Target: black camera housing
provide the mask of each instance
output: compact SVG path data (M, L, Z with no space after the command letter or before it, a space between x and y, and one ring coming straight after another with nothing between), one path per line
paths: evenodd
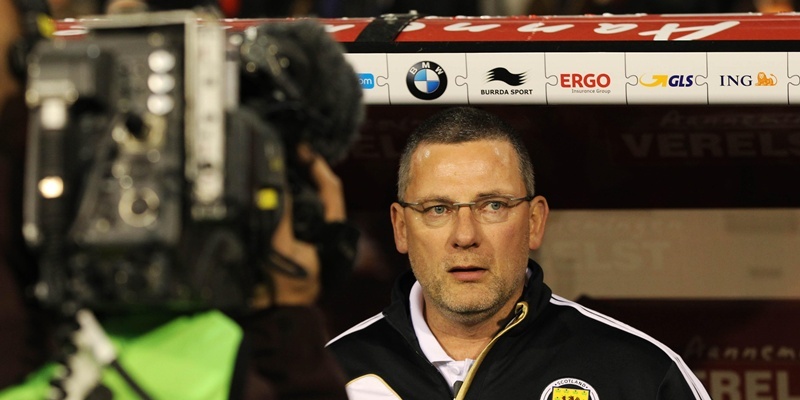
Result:
M255 285L268 279L262 267L270 252L270 239L282 213L287 169L285 135L263 110L256 109L238 90L243 75L264 67L243 61L243 42L271 46L269 39L261 40L257 31L240 33L226 31L214 17L193 10L113 16L85 22L88 32L79 38L41 41L28 58L28 87L26 98L31 109L26 173L23 234L38 258L39 281L33 292L45 306L103 309L132 309L155 306L182 309L246 307ZM252 102L279 108L292 97L282 93L280 68L264 72L264 84L274 95ZM270 65L282 65L275 54L259 54Z

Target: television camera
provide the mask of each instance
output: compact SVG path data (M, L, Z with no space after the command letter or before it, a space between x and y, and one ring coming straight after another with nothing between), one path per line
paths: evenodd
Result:
M294 154L298 143L306 143L329 162L339 162L355 139L363 116L360 87L352 67L344 60L341 47L312 19L265 21L242 30L228 29L212 11L193 10L103 16L79 21L88 31L76 38L59 37L38 42L27 59L27 101L30 113L24 197L23 234L38 259L39 280L33 292L45 306L61 309L127 310L154 306L181 309L246 307L255 285L270 280L266 268L283 269L285 273L302 275L303 270L286 263L274 263L269 240L284 210L287 191L291 193L295 236L315 244L326 239L322 209L304 165Z

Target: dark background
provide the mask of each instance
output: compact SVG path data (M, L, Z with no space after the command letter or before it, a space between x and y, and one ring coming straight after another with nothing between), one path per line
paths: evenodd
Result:
M491 106L483 107L509 121L523 136L534 162L537 193L545 196L552 210L794 208L800 206L800 109L789 106ZM379 312L388 304L390 288L395 277L408 267L407 257L395 251L388 208L396 198L396 167L407 135L421 120L447 106L395 106L368 106L368 118L360 138L345 161L335 166L344 183L349 216L362 232L357 268L342 290L324 295L321 304L329 315L332 336Z

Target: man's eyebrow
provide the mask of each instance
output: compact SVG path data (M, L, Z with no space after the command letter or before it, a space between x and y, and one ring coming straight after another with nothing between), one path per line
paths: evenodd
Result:
M456 202L451 198L446 196L431 195L433 196L422 197L415 202L420 203L432 202L445 203L452 203Z
M502 191L496 190L492 191L479 193L475 198L475 200L483 199L493 197L512 197L514 196L510 194Z
M483 199L495 197L514 197L510 194L499 190L495 190L491 191L487 191L478 193L475 197L469 200L470 201L482 200ZM448 196L436 195L432 195L420 198L415 202L420 203L432 202L443 203L454 203L457 201L452 198Z

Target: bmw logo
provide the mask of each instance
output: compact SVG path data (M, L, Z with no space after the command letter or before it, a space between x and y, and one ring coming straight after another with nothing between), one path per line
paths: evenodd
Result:
M441 96L444 92L447 86L447 77L443 68L434 62L428 61L422 61L413 65L408 71L406 78L407 86L411 94L420 99L425 100L432 100Z

